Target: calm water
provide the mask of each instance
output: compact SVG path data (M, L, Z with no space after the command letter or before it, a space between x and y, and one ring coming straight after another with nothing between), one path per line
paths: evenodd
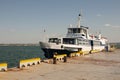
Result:
M23 59L35 58L36 57L45 58L43 52L40 48L40 46L0 46L0 63L3 62L7 62L8 64L8 66L9 68L18 66L19 61Z

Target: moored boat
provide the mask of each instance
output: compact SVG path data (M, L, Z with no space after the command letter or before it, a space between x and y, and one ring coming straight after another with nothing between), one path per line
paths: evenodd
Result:
M102 51L105 47L107 43L107 39L106 38L101 36L101 34L97 35L98 36L90 35L88 32L89 28L84 26L81 26L80 24L81 14L79 14L78 19L78 23L77 27L69 27L68 30L67 35L66 33L65 37L58 37L50 38L49 37L48 42L46 42L40 41L40 44L41 48L44 52L45 57L48 58L52 58L54 54L54 53L63 54L67 54L69 57L70 53L79 51L80 50L84 51L89 52L92 50L97 50Z

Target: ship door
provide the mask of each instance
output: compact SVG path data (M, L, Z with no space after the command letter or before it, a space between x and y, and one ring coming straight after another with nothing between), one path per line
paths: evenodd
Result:
M94 46L93 40L90 40L91 48L91 50L93 50L93 46Z

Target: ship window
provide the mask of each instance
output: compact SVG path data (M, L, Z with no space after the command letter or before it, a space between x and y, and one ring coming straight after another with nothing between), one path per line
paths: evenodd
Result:
M89 45L89 41L87 40L82 39L78 39L78 45Z
M68 33L72 33L72 29L68 29Z
M77 29L73 29L73 33L76 33L77 31Z
M55 38L49 38L49 43L57 43L57 44L61 43L61 39Z
M58 42L61 43L61 39L58 39Z
M73 33L80 33L81 30L78 28L74 28L73 31Z
M75 44L75 39L67 38L63 38L63 44Z
M100 45L100 43L101 42L97 41L92 42L95 44L93 45Z
M81 33L81 29L79 28L68 28L68 33Z
M49 41L51 43L56 43L58 40L58 38L50 38Z

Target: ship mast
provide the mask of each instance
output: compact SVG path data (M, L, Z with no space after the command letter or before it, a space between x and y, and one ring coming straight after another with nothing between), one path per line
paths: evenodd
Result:
M78 19L78 28L80 28L80 22L81 14L79 14Z

